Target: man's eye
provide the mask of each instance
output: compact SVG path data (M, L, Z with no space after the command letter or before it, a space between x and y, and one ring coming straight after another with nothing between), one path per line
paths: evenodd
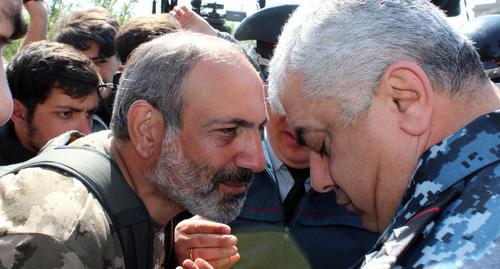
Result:
M58 112L58 116L63 119L67 119L72 118L70 117L74 114L73 113L72 111L61 111L63 112Z
M319 153L322 157L324 156L329 157L329 155L328 151L324 142L323 142L319 151Z
M108 61L105 59L98 59L100 60L96 60L92 61L95 62L93 63L97 65L104 64Z
M218 129L218 133L219 132L225 135L235 135L236 133L236 128L232 127L234 128L226 128Z

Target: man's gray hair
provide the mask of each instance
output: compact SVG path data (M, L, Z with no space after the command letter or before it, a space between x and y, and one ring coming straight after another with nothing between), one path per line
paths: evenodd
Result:
M123 139L129 139L127 124L127 114L130 106L137 100L145 100L154 106L162 113L166 126L173 131L180 129L185 93L185 82L190 72L196 64L204 61L223 62L234 62L234 57L245 57L241 49L236 45L222 39L205 35L185 31L181 31L160 37L142 45L134 51L126 65L115 100L111 124L111 128L115 137Z
M418 64L429 77L433 89L455 95L466 93L473 83L485 81L486 77L482 69L480 60L471 42L452 28L441 11L427 0L337 0L315 1L310 0L300 5L285 26L270 64L269 93L273 109L280 113L284 112L278 96L284 89L288 74L297 74L303 85L303 93L305 97L332 97L339 102L344 124L349 124L357 114L368 109L371 103L373 92L387 68L396 61L405 60Z

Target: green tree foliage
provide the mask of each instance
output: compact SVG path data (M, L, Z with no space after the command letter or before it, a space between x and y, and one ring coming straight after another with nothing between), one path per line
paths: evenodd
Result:
M111 11L117 18L120 23L121 24L127 20L130 19L131 15L131 8L139 1L137 0L129 0L125 1L120 5L118 1L119 0L92 0L94 6L101 6Z
M48 39L51 40L53 36L53 32L54 26L58 19L65 15L66 15L67 11L70 11L75 9L79 7L72 1L67 1L63 2L63 0L48 0L48 6L49 4L48 13L49 20L48 23Z
M91 6L101 6L111 11L117 18L120 23L121 24L129 19L132 15L132 10L134 6L139 0L126 0L122 1L114 0L87 0L79 1L57 0L45 0L48 5L48 15L49 19L48 24L48 39L51 40L53 36L53 31L55 23L62 17L75 10ZM3 55L7 61L11 60L19 48L22 43L22 40L16 40L4 48ZM25 18L28 23L29 20L29 16L25 13Z
M22 40L15 40L15 41L3 48L3 56L4 58L7 62L11 60L17 51L20 46L22 42ZM4 63L5 64L6 64L5 60Z

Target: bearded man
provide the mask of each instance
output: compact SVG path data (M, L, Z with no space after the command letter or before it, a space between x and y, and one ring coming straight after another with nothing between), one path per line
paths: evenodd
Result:
M164 262L164 250L167 243L163 236L164 228L171 219L184 210L220 222L229 222L238 215L254 172L264 170L264 158L260 142L262 129L267 120L262 83L257 73L237 46L221 39L198 34L185 32L172 34L156 39L142 46L132 55L124 72L115 102L110 131L103 131L77 140L70 145L90 147L110 157L117 165L125 181L144 204L155 225L152 265L158 269ZM102 206L82 183L66 174L44 168L29 168L1 177L0 191L3 195L0 201L0 261L4 267L22 263L26 266L89 268L113 268L123 266L124 256L119 239L110 220ZM202 260L196 260L196 265L190 260L183 265L189 268L198 265L203 269L209 266ZM228 241L237 240L232 236L226 236Z

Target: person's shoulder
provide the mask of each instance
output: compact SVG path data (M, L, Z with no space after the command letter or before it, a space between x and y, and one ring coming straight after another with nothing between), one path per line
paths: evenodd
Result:
M103 130L98 132L87 135L78 139L71 143L71 146L84 147L89 147L106 154L106 155L111 156L110 151L110 147L113 136L111 130Z
M67 248L63 242L53 237L42 234L34 233L27 233L25 234L3 234L0 238L0 259L4 268L15 268L20 265L24 268L88 268L78 254Z
M0 252L4 255L12 255L11 259L20 259L31 252L35 263L48 262L55 257L83 262L87 267L94 268L103 267L102 263L106 260L112 262L122 256L119 240L106 213L97 200L80 181L63 172L45 168L28 168L20 171L16 174L10 174L0 178L0 228L2 240ZM50 258L42 258L46 255Z
M119 249L115 249L113 253L100 253L96 256L92 256L96 250L88 248L84 248L72 249L66 242L45 234L33 233L26 233L24 234L4 234L0 236L0 259L4 268L18 268L18 266L24 268L124 268L124 260Z
M444 263L454 265L451 267L462 268L470 266L481 268L496 268L500 261L500 231L497 226L500 221L500 179L499 174L500 163L496 163L481 170L468 182L458 198L442 211L440 218L435 223L433 229L424 232L423 242L418 246L419 250L415 260L415 266L423 265L424 267L439 263Z

